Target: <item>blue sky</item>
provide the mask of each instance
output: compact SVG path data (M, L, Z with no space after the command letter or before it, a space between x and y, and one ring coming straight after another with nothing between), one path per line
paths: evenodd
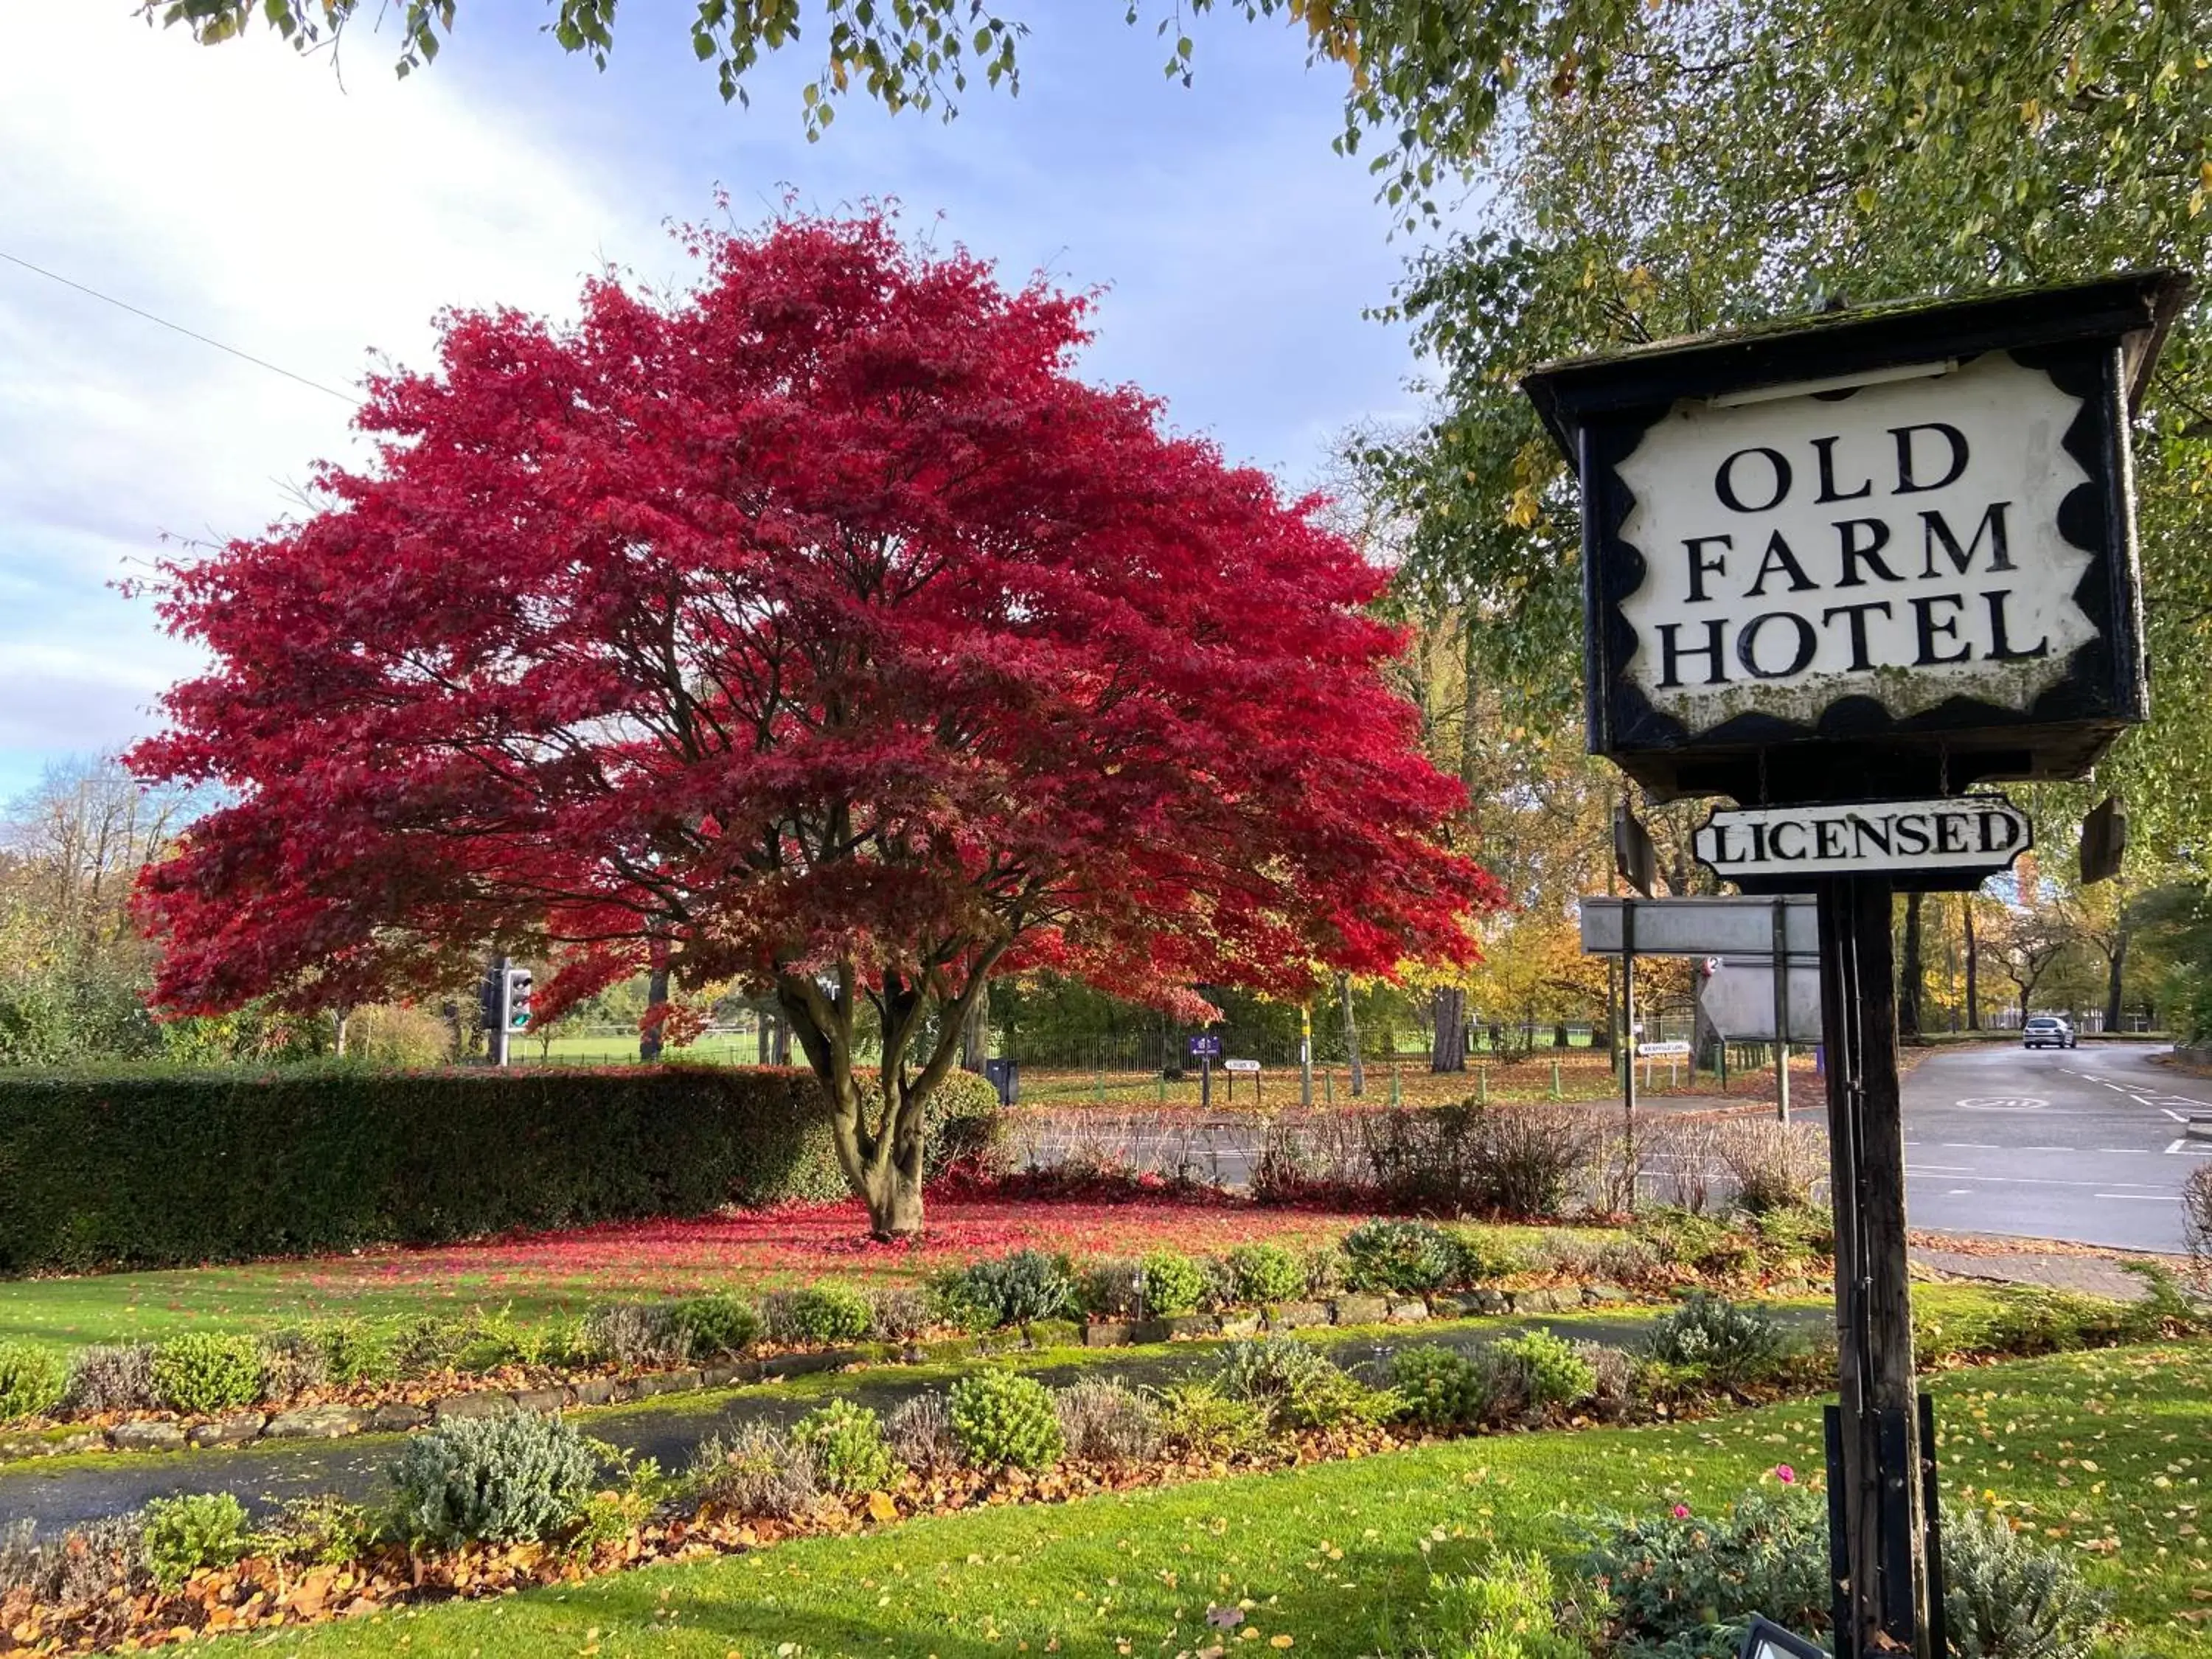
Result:
M654 283L681 283L690 269L664 226L710 217L718 185L741 222L763 217L788 193L818 211L892 197L909 229L994 258L1014 281L1041 267L1071 288L1108 287L1084 373L1164 396L1174 423L1304 485L1330 435L1351 422L1410 414L1412 362L1401 336L1360 316L1385 297L1405 255L1359 162L1331 152L1342 113L1340 73L1305 68L1302 39L1281 26L1200 18L1196 86L1170 82L1151 24L1127 27L1119 0L1036 0L1018 99L978 88L953 123L848 102L822 143L804 141L797 94L811 49L765 66L749 110L724 106L668 3L624 8L613 64L604 75L538 34L539 0L467 0L459 34L429 72L395 82L387 37L349 35L341 76L264 39L210 51L135 19L135 0L74 0L16 16L0 76L0 248L336 388L355 386L373 350L421 363L439 306L501 302L563 315L585 275L610 262ZM149 603L113 587L170 545L249 533L292 510L313 460L356 458L345 404L0 261L0 799L27 787L48 760L122 744L153 726L152 700L195 659L160 632Z

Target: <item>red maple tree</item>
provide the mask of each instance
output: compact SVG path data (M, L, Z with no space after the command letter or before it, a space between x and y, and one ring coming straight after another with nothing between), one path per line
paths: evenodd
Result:
M1075 378L1088 301L1036 284L1010 293L974 258L910 251L883 218L785 220L755 235L690 235L704 278L676 300L592 282L572 328L507 311L446 316L438 371L377 379L360 422L381 440L374 468L319 473L321 511L162 572L162 620L211 653L213 668L166 694L169 728L131 756L145 776L219 782L229 795L142 884L141 915L166 947L156 1000L177 1012L222 1011L258 995L326 1007L426 988L459 951L495 941L550 953L559 969L536 997L542 1018L663 956L682 984L736 981L775 999L828 1095L841 1161L881 1235L921 1228L921 1105L957 1059L963 1023L991 974L1048 965L1127 994L1200 1008L1190 985L1228 982L1295 995L1334 969L1370 975L1473 953L1467 919L1498 897L1491 878L1434 838L1459 792L1419 754L1413 712L1380 678L1398 637L1364 611L1384 581L1352 546L1206 443L1166 434L1153 400Z

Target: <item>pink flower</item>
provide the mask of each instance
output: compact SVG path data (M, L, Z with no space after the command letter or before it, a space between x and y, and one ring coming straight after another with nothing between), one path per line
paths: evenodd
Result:
M1794 1469L1790 1464L1778 1464L1771 1472L1779 1483L1785 1486L1796 1484L1796 1477Z
M1678 1520L1688 1518L1692 1513L1687 1504L1678 1503L1673 1508L1671 1512L1674 1518Z

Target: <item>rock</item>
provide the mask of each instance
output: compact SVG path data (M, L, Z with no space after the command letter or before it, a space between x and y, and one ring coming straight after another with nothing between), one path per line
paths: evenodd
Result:
M260 1413L247 1413L224 1418L214 1422L194 1425L186 1434L189 1443L196 1447L229 1445L250 1442L260 1435L267 1419Z
M614 1399L617 1389L616 1379L605 1376L590 1376L578 1379L570 1385L569 1391L578 1406L596 1406L608 1404Z
M1332 1310L1334 1322L1341 1326L1369 1325L1383 1322L1389 1315L1390 1305L1385 1298L1378 1296L1349 1295L1339 1298L1334 1303Z
M766 1362L763 1370L766 1376L775 1377L803 1376L836 1370L852 1362L856 1356L849 1350L830 1350L780 1355Z
M431 1409L434 1420L442 1422L487 1418L511 1411L514 1408L513 1401L507 1394L493 1391L483 1391L442 1397L434 1401Z
M758 1371L758 1367L747 1362L734 1361L702 1367L701 1372L702 1386L708 1389L726 1387L744 1381L750 1380ZM917 1350L915 1359L908 1363L919 1363L922 1357Z
M567 1389L556 1387L549 1389L518 1391L512 1397L516 1407L524 1411L544 1414L559 1412L569 1402Z
M1122 1322L1093 1322L1085 1326L1084 1334L1085 1346L1095 1347L1128 1346L1133 1340L1133 1326Z
M1267 1321L1270 1330L1285 1330L1329 1323L1330 1315L1328 1306L1316 1302L1296 1302L1279 1304L1269 1310Z
M1515 1293L1512 1308L1516 1313L1558 1313L1578 1309L1583 1304L1579 1291L1576 1289L1540 1288Z
M1261 1332L1263 1323L1262 1316L1257 1312L1224 1316L1219 1320L1219 1331L1223 1336L1236 1339L1248 1339L1256 1337Z
M342 1437L359 1431L366 1419L366 1413L353 1407L331 1405L280 1413L270 1419L263 1432L268 1437L276 1439L297 1438L315 1439Z
M1505 1293L1493 1289L1478 1289L1463 1300L1463 1305L1468 1306L1471 1311L1480 1316L1498 1316L1510 1311L1512 1304Z
M88 1430L67 1436L58 1441L49 1443L48 1450L58 1455L106 1449L109 1443L108 1437L98 1430Z
M1629 1291L1622 1286L1609 1283L1600 1282L1584 1285L1582 1288L1581 1296L1584 1304L1618 1304L1633 1300Z
M1413 1322L1425 1321L1430 1317L1430 1310L1426 1303L1418 1298L1389 1303L1388 1310L1389 1317L1394 1322Z
M640 1399L694 1390L702 1385L701 1373L695 1370L640 1376L630 1383L630 1397Z
M432 1414L429 1409L398 1401L378 1407L369 1413L365 1427L371 1432L406 1432L430 1423Z
M117 1449L127 1451L171 1451L183 1449L187 1443L186 1431L180 1425L172 1422L149 1421L122 1424L112 1431L110 1437Z

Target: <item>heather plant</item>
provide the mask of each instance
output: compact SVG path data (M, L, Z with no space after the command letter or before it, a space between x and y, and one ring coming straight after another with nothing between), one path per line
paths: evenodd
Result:
M799 1290L775 1292L767 1300L765 1310L769 1335L781 1343L828 1345L865 1340L870 1332L874 1311L867 1294L854 1286L834 1281L827 1281Z
M258 1340L262 1399L274 1402L284 1401L325 1385L329 1379L328 1361L321 1343L308 1331L294 1328L264 1334Z
M1344 1283L1351 1289L1370 1291L1423 1292L1442 1288L1450 1281L1458 1259L1453 1243L1442 1228L1424 1221L1382 1218L1362 1223L1346 1234L1340 1244L1346 1263Z
M1220 1460L1256 1449L1267 1442L1268 1415L1261 1404L1230 1393L1216 1377L1184 1379L1160 1389L1156 1395L1163 1442L1188 1456L1205 1461Z
M0 1604L16 1593L25 1593L33 1602L60 1608L75 1608L116 1599L142 1587L146 1577L142 1516L134 1514L91 1522L46 1536L28 1517L0 1526Z
M1131 1389L1118 1378L1084 1380L1054 1394L1054 1405L1068 1455L1078 1459L1109 1463L1139 1463L1149 1459L1158 1449L1162 1436L1159 1408L1152 1400Z
M1443 1431L1468 1431L1507 1414L1500 1409L1499 1364L1493 1357L1439 1346L1423 1346L1400 1349L1392 1358L1392 1382L1405 1417L1421 1426ZM1526 1402L1516 1376L1512 1391L1514 1408Z
M1974 1508L1944 1516L1942 1543L1946 1623L1954 1659L2086 1659L2104 1631L2111 1601L2085 1582L2072 1556L2043 1543L2032 1531L2015 1531L2001 1512Z
M547 1539L574 1524L594 1487L599 1460L588 1441L560 1416L517 1411L439 1424L410 1439L389 1467L398 1528L406 1537L447 1545L465 1541L507 1542Z
M1279 1245L1259 1243L1237 1246L1229 1251L1224 1261L1233 1278L1236 1301L1245 1305L1266 1305L1298 1300L1307 1294L1307 1272L1305 1264L1297 1254Z
M175 1592L197 1571L236 1563L248 1553L253 1542L247 1514L240 1500L230 1493L203 1493L155 1499L146 1506L141 1537L144 1561L155 1583L166 1591Z
M808 1512L820 1499L821 1489L811 1454L775 1425L752 1419L738 1425L727 1436L709 1436L696 1450L690 1474L691 1485L702 1499L747 1517L787 1520Z
M1766 1380L1780 1368L1786 1353L1787 1341L1782 1328L1764 1309L1698 1291L1651 1322L1644 1339L1644 1350L1653 1358L1686 1376L1733 1389Z
M367 1508L331 1494L291 1499L282 1507L268 1536L269 1547L286 1559L312 1565L343 1566L356 1561L373 1545L379 1529L378 1521Z
M1789 1628L1807 1632L1826 1626L1830 1609L1825 1505L1793 1485L1777 1494L1749 1493L1727 1511L1709 1516L1680 1504L1658 1516L1603 1516L1581 1528L1585 1547L1579 1565L1586 1577L1603 1581L1611 1592L1618 1659L1735 1659L1750 1615L1759 1613Z
M452 1369L469 1341L469 1330L465 1322L436 1316L422 1316L404 1322L394 1333L390 1349L394 1374L403 1376L422 1376Z
M1087 1314L1109 1319L1133 1319L1145 1312L1145 1278L1140 1261L1133 1258L1107 1257L1086 1261L1077 1280L1077 1301Z
M69 1372L61 1358L46 1349L22 1342L0 1342L0 1423L46 1414L62 1403L68 1389Z
M862 1495L887 1486L894 1477L895 1460L876 1413L847 1400L836 1400L806 1414L791 1431L792 1443L810 1455L820 1485L826 1490L847 1496Z
M998 1301L986 1287L980 1286L965 1267L943 1271L931 1276L923 1287L933 1322L970 1334L981 1334L995 1328L999 1320Z
M758 1340L763 1330L761 1316L750 1303L732 1294L702 1294L678 1301L669 1311L674 1333L681 1338L684 1358L696 1359L734 1358L744 1353Z
M1026 1325L1038 1321L1062 1317L1076 1311L1076 1286L1066 1258L1026 1249L1001 1258L975 1262L966 1270L977 1301L994 1309L997 1326Z
M1571 1407L1589 1400L1596 1391L1598 1379L1594 1365L1578 1352L1576 1345L1547 1330L1534 1330L1495 1342L1494 1350L1500 1357L1518 1366L1526 1376L1530 1405L1539 1412L1551 1407Z
M951 1429L967 1461L981 1468L1014 1467L1035 1473L1060 1461L1065 1444L1049 1390L1035 1380L1008 1370L993 1369L963 1378L951 1390L948 1412Z
M924 1334L938 1322L934 1308L927 1292L908 1285L893 1285L877 1288L871 1292L871 1334L877 1340L908 1342Z
M239 1410L253 1405L263 1395L260 1357L252 1338L209 1332L189 1332L167 1340L158 1346L150 1366L155 1391L162 1404L179 1413L208 1414Z
M1170 1317L1191 1314L1200 1307L1208 1288L1206 1276L1200 1264L1186 1255L1170 1249L1158 1249L1147 1253L1139 1262L1146 1310L1154 1316Z
M1264 1402L1286 1394L1296 1385L1333 1366L1331 1361L1316 1346L1288 1336L1273 1335L1232 1342L1224 1347L1214 1376L1224 1390L1236 1398Z
M153 1378L154 1347L149 1344L94 1345L78 1350L70 1358L66 1403L74 1409L88 1413L127 1413L155 1409L159 1401Z
M324 1322L309 1328L321 1351L326 1372L332 1382L344 1388L390 1381L397 1369L390 1335L358 1320L340 1320Z
M932 1392L913 1397L896 1407L885 1421L885 1436L896 1457L908 1467L924 1474L956 1468L962 1461L960 1448L951 1431L946 1398L942 1393Z
M682 1304L627 1302L594 1305L584 1316L580 1341L588 1352L625 1369L647 1368L682 1362L690 1353L690 1333L676 1311Z

